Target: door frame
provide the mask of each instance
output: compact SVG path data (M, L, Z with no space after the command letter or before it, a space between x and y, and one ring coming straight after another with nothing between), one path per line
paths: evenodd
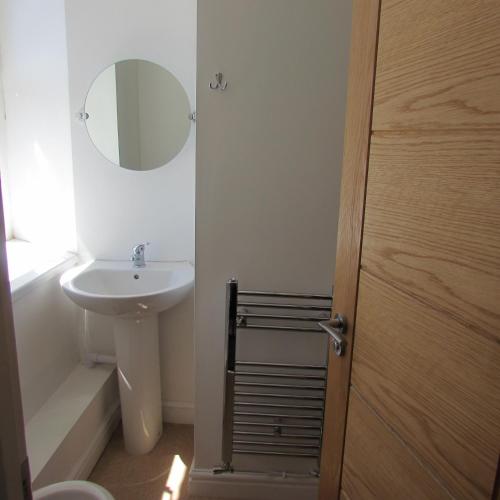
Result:
M331 344L329 350L328 373L321 458L319 500L331 500L340 498L341 480L350 383L351 369L362 242L366 187L370 146L373 101L380 13L380 0L353 0L352 28L342 175L339 220L332 314L339 313L345 317L347 326L344 336L346 343L345 354L341 357L336 356Z
M12 304L7 262L4 218L0 178L0 391L3 409L0 413L0 498L8 500L26 500L31 499L31 484L25 437L15 339Z

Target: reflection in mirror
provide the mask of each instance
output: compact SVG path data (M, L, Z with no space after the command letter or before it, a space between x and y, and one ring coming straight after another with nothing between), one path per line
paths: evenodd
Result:
M96 148L110 161L125 168L135 170L149 170L162 166L174 158L182 149L188 137L190 129L190 106L187 94L178 80L168 71L159 65L143 60L126 60L111 65L100 74L93 83L88 93L85 104L87 130Z

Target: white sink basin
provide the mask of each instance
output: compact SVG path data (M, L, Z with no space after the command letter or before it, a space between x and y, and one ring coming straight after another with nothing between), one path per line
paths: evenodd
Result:
M61 285L65 293L78 305L85 309L102 314L133 317L155 314L165 310L177 304L187 295L193 284L194 276L194 268L188 263L176 263L148 262L145 268L133 268L132 262L114 261L101 261L97 260L69 270L61 277Z
M193 285L195 269L188 263L169 263L147 262L145 268L134 268L131 262L97 260L67 271L61 278L61 286L70 299L83 308L95 312L114 316L114 334L120 394L122 420L126 450L133 454L145 454L154 448L162 432L162 418L158 313L174 306L187 296Z

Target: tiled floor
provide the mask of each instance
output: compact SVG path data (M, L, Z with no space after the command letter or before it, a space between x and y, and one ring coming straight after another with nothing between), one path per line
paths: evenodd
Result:
M193 427L188 425L179 425L169 424L165 426L163 434L159 442L152 452L143 456L132 456L127 454L124 448L123 437L120 426L116 431L92 473L89 480L101 485L107 489L118 500L220 500L215 498L203 497L189 497L187 489L189 471L193 457Z

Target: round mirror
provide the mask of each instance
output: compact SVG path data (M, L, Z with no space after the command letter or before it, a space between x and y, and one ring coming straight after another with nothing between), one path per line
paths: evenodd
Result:
M164 165L174 158L182 149L188 137L190 129L190 104L185 90L173 74L157 64L143 60L132 59L115 63L104 70L94 81L88 93L85 103L84 115L88 132L96 148L110 161L122 167L133 170L151 170Z

